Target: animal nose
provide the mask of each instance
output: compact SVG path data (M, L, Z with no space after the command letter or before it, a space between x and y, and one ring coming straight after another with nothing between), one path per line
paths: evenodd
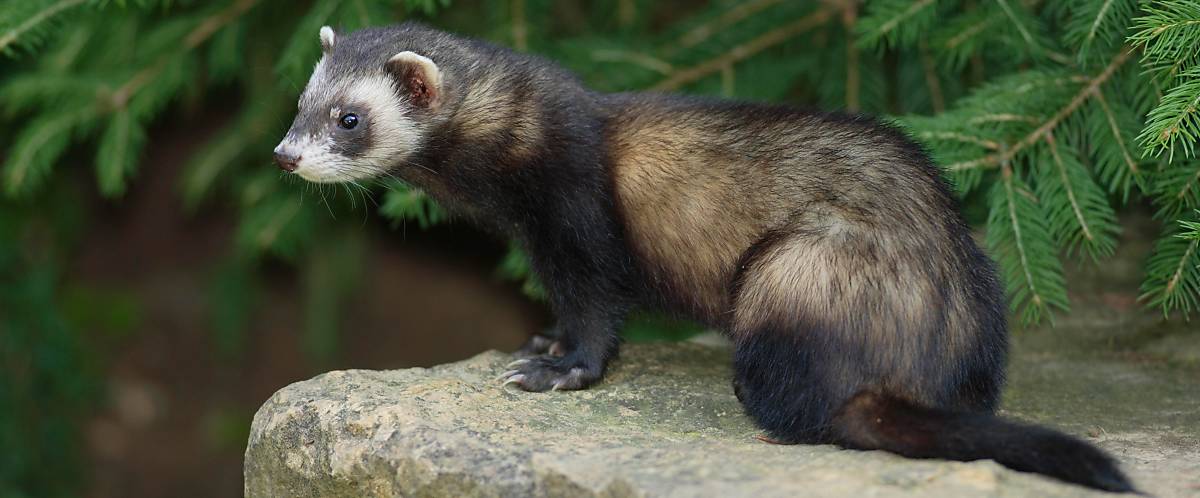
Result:
M290 154L286 151L275 150L274 155L274 159L280 169L287 172L293 172L297 169L298 163L301 159L299 155Z

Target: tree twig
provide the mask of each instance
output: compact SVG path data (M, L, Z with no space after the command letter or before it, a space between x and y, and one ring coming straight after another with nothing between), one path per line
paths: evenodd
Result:
M749 2L741 3L727 11L715 19L692 28L674 43L663 48L660 52L665 55L669 55L681 49L685 49L699 44L721 30L771 6L779 3L783 0L755 0Z
M723 54L691 67L676 72L653 87L656 90L670 90L695 81L718 71L724 67L741 61L754 55L763 50L778 44L813 28L827 21L833 13L827 8L822 8L796 21L769 31L745 43L733 47Z

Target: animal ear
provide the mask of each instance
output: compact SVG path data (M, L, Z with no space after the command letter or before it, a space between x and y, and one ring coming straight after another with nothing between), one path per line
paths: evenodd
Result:
M333 29L327 25L320 28L319 35L323 53L327 54L332 52L336 41L336 35Z
M434 62L428 58L410 51L404 51L394 55L385 63L385 68L399 84L406 97L416 106L426 108L435 108L440 103L442 78L440 70Z

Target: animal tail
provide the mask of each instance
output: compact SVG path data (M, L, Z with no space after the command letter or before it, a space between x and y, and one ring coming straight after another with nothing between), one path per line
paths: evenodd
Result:
M990 459L1015 470L1042 474L1068 482L1110 492L1137 492L1111 457L1101 450L1079 439L1050 429L1006 420L987 413L959 413L921 407L895 397L863 390L845 402L831 420L834 441L847 448L866 450L879 449L911 458L933 458L963 461Z

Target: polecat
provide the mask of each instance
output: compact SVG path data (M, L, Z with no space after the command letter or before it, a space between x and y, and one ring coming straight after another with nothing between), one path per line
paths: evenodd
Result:
M274 155L280 167L313 182L336 182L391 174L425 190L446 207L517 241L526 250L558 318L553 338L536 337L527 345L532 357L515 362L501 378L526 390L583 389L599 380L618 349L618 329L632 307L667 310L726 331L734 341L735 391L749 415L776 441L833 444L859 449L881 449L913 458L984 459L1104 490L1134 490L1111 457L1087 443L1057 432L994 417L1004 377L1007 345L1006 308L994 266L973 241L943 176L920 147L897 130L865 116L802 111L782 106L653 94L601 94L585 88L572 74L543 59L411 23L338 35L327 26L319 30L323 54L300 98L298 116Z

